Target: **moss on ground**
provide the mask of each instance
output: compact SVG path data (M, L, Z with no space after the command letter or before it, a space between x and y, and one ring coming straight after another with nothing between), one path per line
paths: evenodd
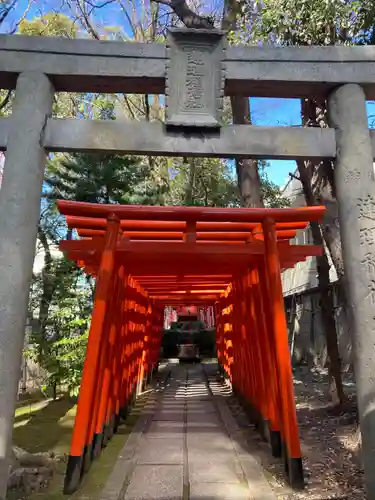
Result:
M39 390L38 391L34 391L30 393L20 394L16 403L16 408L22 407L26 407L26 406L31 404L36 403L43 401L44 401L49 398Z
M60 456L68 456L76 409L76 404L67 398L56 401L50 401L17 409L16 412L13 441L15 445L33 453L40 452L52 452ZM118 432L110 441L98 459L94 461L89 472L85 477L79 490L71 496L65 496L62 492L66 463L62 462L58 463L57 470L48 488L29 496L27 500L95 500L104 486L116 462L118 456L127 438L135 424L147 400L147 393L143 397L139 398L136 405L126 421L120 427ZM9 500L18 500L22 498L21 492L11 491L8 495Z

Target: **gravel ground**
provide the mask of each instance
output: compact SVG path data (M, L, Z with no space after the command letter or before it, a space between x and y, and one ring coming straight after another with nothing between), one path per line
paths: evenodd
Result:
M328 399L328 379L326 370L316 370L310 371L304 368L297 368L294 375L296 402L302 450L306 487L302 492L294 492L286 485L283 475L283 470L280 460L271 457L268 446L253 429L237 400L232 395L228 399L229 405L238 422L243 430L243 436L252 452L256 454L264 469L265 473L279 500L321 500L330 499L353 500L365 498L363 483L363 472L358 454L359 435L356 422L355 395L355 385L351 375L344 375L345 390L348 397L348 402L344 409L339 412L333 408Z

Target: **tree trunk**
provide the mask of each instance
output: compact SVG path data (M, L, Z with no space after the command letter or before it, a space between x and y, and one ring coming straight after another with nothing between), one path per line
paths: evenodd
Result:
M312 167L309 182L312 198L311 204L320 204L325 206L326 210L321 227L321 231L325 242L329 251L338 279L337 288L340 302L345 310L347 310L347 302L345 285L344 280L344 268L342 255L338 208L334 179L334 166L332 160L324 160L318 163L309 163ZM306 99L301 101L301 112L303 125L317 127L326 124L325 102L320 104L312 99Z
M188 184L185 191L185 205L192 205L194 200L193 199L193 194L195 182L196 172L196 164L194 158L191 158L189 162L187 159L183 162L188 165L189 171L188 180Z
M236 169L241 202L244 207L264 207L261 195L260 179L256 160L250 159L244 159L242 160L236 160ZM170 0L168 4L172 10L187 28L202 29L214 29L214 25L212 19L199 15L192 11L185 0ZM251 119L249 97L237 96L231 96L232 115L234 124L251 124ZM237 19L241 14L241 3L237 0L225 0L221 26L223 30L229 31L235 31ZM153 0L157 3L166 3L161 0Z
M57 399L57 383L55 380L52 384L53 396L53 400L56 401Z
M329 360L329 382L332 399L342 405L345 400L341 374L341 362L339 353L337 332L334 312L333 291L330 282L330 267L326 252L322 256L317 258L318 285L321 296L320 301L322 320L327 346L327 352ZM311 174L309 171L314 165L306 166L303 161L297 161L300 178L307 206L316 205L311 186ZM310 223L311 231L314 245L323 246L323 237L318 223Z
M242 206L247 208L252 207L264 207L261 192L261 185L257 161L249 158L235 161L236 165L237 179ZM230 99L232 112L233 124L244 125L251 125L250 101L248 96L231 96ZM236 30L237 20L241 14L241 6L239 0L225 0L221 26L222 29L229 32Z
M263 207L264 205L261 196L261 185L257 161L252 159L236 159L236 165L237 179L242 206L247 208L252 207ZM236 96L231 96L231 104L233 120L233 123L238 125L251 124L251 119L249 99L248 97Z
M333 291L330 284L329 273L329 262L326 254L324 252L323 256L317 258L317 266L319 289L321 295L320 300L320 304L323 324L327 346L327 350L329 361L328 369L329 381L329 388L333 401L341 405L345 402L345 396L343 388L341 373L341 363L338 345L338 339L335 319L334 314ZM321 234L317 223L311 223L311 226L316 226L312 232ZM318 244L316 240L313 235L314 244ZM320 240L322 241L321 235Z

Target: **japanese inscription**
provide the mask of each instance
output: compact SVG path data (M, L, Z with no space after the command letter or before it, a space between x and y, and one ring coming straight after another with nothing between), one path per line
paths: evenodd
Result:
M375 280L373 277L369 282L368 293L368 297L372 305L375 305Z
M217 30L173 29L168 33L167 44L166 105L166 125L180 128L189 127L205 127L218 128L221 124L225 76L224 69L226 38L226 32Z
M367 273L375 275L375 260L371 253L366 253L366 254L362 260L361 263L362 267L363 266Z
M353 169L355 170L349 170L345 175L345 182L348 183L356 181L359 181L361 177L361 174L359 170L357 169Z
M358 198L357 203L358 213L358 217L361 218L373 219L375 222L375 201L372 197L371 195L366 195L366 196Z
M363 269L366 274L365 276L367 288L366 297L370 302L371 306L375 305L375 228L375 199L369 194L357 198L357 212L358 222L360 226L359 231L360 242L359 242L361 249L365 252L360 262Z
M360 231L360 244L361 246L368 245L373 245L374 243L374 236L375 228L361 228Z
M186 82L185 80L186 89L185 108L194 110L195 109L203 109L205 105L203 100L204 96L204 60L201 53L195 50L187 50L187 59Z

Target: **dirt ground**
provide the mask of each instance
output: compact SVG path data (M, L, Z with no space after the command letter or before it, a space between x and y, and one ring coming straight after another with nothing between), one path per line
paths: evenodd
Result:
M348 403L343 411L339 412L333 409L328 397L328 379L326 370L316 370L310 371L305 368L297 368L294 373L295 393L304 467L306 488L301 492L293 492L286 484L283 477L283 468L279 460L271 457L268 446L253 429L242 409L234 397L229 398L229 405L238 422L243 430L248 446L262 464L266 475L277 496L278 500L324 500L329 499L352 500L365 498L363 483L363 473L358 455L358 437L354 399L355 395L355 385L351 375L344 375L345 390L348 397Z

